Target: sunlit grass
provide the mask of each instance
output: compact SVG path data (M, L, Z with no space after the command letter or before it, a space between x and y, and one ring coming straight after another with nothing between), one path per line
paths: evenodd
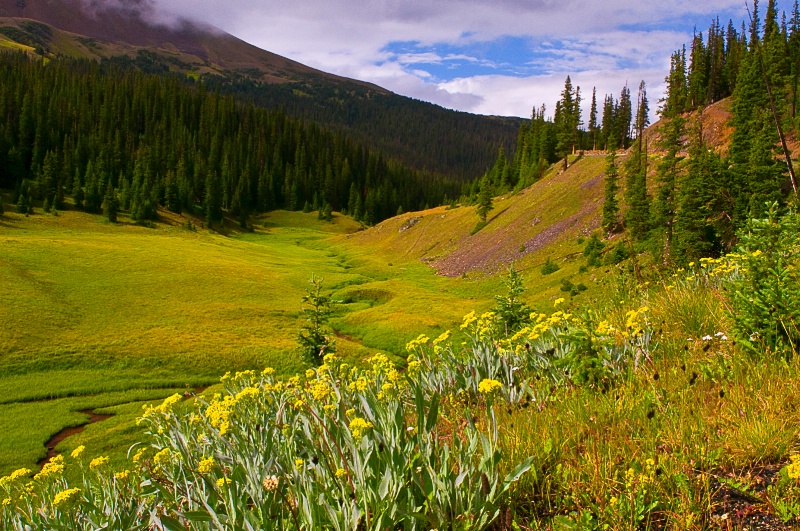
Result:
M25 416L49 417L35 432L16 431L31 444L14 459L14 442L0 462L0 468L33 464L45 454L43 442L51 435L85 417L66 406L59 409L34 400L91 396L100 404L111 394L128 390L185 387L214 383L224 372L271 366L285 376L305 369L295 350L301 303L311 272L325 279L324 287L344 302L336 306L331 325L337 332L336 345L341 355L357 363L379 350L401 357L405 343L421 331L456 325L469 308L490 304L490 294L481 284L437 277L429 267L419 262L397 267L345 236L361 229L352 219L337 214L332 222L320 222L315 214L275 212L256 219L254 233L223 235L201 230L194 232L184 228L182 217L163 212L163 222L150 229L128 223L109 224L100 217L71 211L50 215L20 216L9 209L0 220L0 285L4 286L0 333L0 419L13 425L20 407L27 407ZM117 437L109 420L87 431L96 433L90 444L114 448L115 455L122 456L135 436ZM115 418L113 423L133 422L135 414Z

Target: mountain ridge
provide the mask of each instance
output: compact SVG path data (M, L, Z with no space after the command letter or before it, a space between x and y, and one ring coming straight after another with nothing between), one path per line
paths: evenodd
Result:
M167 25L150 22L144 15L132 10L106 9L93 17L82 11L85 3L80 0L0 0L0 48L19 49L20 44L29 46L26 52L53 58L60 55L95 60L112 60L148 73L172 73L203 82L207 87L269 109L283 109L291 116L344 133L360 143L417 169L469 181L482 175L494 163L499 147L510 153L514 148L523 118L483 116L443 108L435 104L399 95L374 84L326 73L256 47L210 26L182 21ZM139 0L130 0L123 5L148 6Z

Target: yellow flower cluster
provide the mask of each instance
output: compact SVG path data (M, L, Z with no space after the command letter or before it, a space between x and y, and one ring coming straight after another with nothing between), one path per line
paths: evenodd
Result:
M406 350L409 352L413 352L418 348L426 346L430 340L424 333L419 336L406 344Z
M127 480L130 475L131 471L126 469L126 470L121 471L114 474L115 479L122 481Z
M219 429L220 435L224 435L228 430L230 426L230 419L233 414L233 409L238 400L233 396L227 395L220 401L220 394L216 394L206 410L205 414L213 427Z
M235 395L236 402L254 401L261 395L261 391L258 387L248 386L243 389Z
M407 359L407 363L406 372L407 376L412 379L417 377L421 371L422 366L421 362L414 355L410 355Z
M326 401L333 391L326 382L318 380L311 385L310 391L313 398L318 401Z
M182 396L176 393L165 399L161 404L156 406L143 405L144 412L144 416L147 417L159 413L163 414L168 413L172 411L174 405L178 403L182 400Z
M153 458L153 461L156 465L161 466L167 465L172 463L172 456L171 452L169 448L164 448L156 453Z
M0 486L5 486L13 481L29 475L32 471L26 468L21 468L16 470L9 476L0 477Z
M90 469L96 469L106 465L109 463L109 457L105 456L101 456L101 457L94 458L90 463Z
M208 456L210 457L205 457L200 460L198 467L198 472L202 474L206 474L210 473L214 469L215 463L213 456Z
M81 445L77 447L71 452L71 456L73 459L77 459L83 453L85 449L85 445Z
M643 331L645 326L647 326L647 318L646 316L649 311L648 307L645 306L638 309L628 311L626 314L626 331L622 333L625 338L639 336Z
M56 507L60 507L69 503L75 500L80 494L81 490L78 488L71 488L60 492L56 494L53 500L53 505Z
M349 427L355 439L360 439L364 436L366 431L373 428L373 424L365 419L360 417L356 417L350 421Z
M512 343L516 342L527 336L527 340L534 341L541 338L543 334L549 330L569 323L572 318L572 314L557 311L550 315L542 313L540 314L535 312L529 315L533 325L524 327L515 334L511 339Z
M482 394L489 396L494 394L502 389L502 385L499 381L491 379L483 379L478 386L478 391Z
M19 478L27 476L32 472L30 469L24 468L23 468L15 470L10 476L10 479L13 480L19 479Z
M790 479L796 480L800 479L800 454L794 454L790 456L791 463L787 467L787 472Z
M461 330L465 330L471 327L470 335L479 339L489 339L495 327L497 317L495 312L486 312L477 317L474 311L472 311L463 318L462 326L460 326Z
M60 474L64 471L64 459L62 455L57 455L44 465L41 471L34 476L35 480L41 479Z
M219 488L223 488L232 484L233 482L230 478L224 477L223 478L219 478L216 482L217 487Z

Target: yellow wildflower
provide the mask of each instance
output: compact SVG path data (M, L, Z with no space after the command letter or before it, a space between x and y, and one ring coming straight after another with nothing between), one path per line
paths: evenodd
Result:
M81 445L77 447L71 452L71 458L76 459L82 454L85 449L85 445Z
M373 428L373 424L361 417L357 417L350 421L349 427L355 439L361 439L367 430Z
M57 493L54 498L53 503L54 507L59 507L67 504L75 499L81 492L79 488L71 488Z
M90 463L90 469L96 469L105 465L109 463L109 457L105 456L101 456L101 457L94 458Z
M154 463L157 465L162 465L171 464L172 460L171 452L169 448L165 448L154 455L153 459Z
M434 340L433 339L433 344L434 346L446 341L450 338L451 334L450 330L447 330Z
M223 478L219 478L216 482L217 487L222 488L232 484L232 480L230 478L224 477Z
M415 378L421 371L422 366L420 361L418 361L414 356L409 356L407 368L406 373L409 378Z
M215 463L213 456L205 457L199 462L198 468L198 472L202 474L208 474L213 470Z
M275 374L275 369L271 367L266 367L262 372L262 376L270 376Z
M143 457L146 451L146 448L140 448L133 457L132 459L135 464L138 464L139 462Z
M11 480L15 480L25 476L28 476L32 471L29 469L25 468L21 468L11 473L10 478Z
M295 461L295 465L297 468L301 468L302 467L304 463L303 459L297 458Z
M324 401L331 395L332 391L330 387L324 382L320 381L314 383L311 387L311 393L313 398L318 401Z
M126 480L129 476L131 471L126 469L126 470L121 471L116 473L115 474L114 476L116 480L122 481Z
M463 317L463 324L459 327L463 330L467 328L474 322L478 319L476 318L474 310L473 311Z
M45 464L40 472L35 475L34 478L36 480L58 474L62 473L64 469L63 459L63 455L58 455Z
M346 471L344 469L340 468L338 468L335 473L335 475L337 478L341 478L345 476L346 475Z
M565 302L565 299L563 298L557 298L554 302L554 307L558 307L561 304Z
M483 379L478 386L478 391L485 395L492 395L496 392L500 390L502 386L501 382L491 379Z

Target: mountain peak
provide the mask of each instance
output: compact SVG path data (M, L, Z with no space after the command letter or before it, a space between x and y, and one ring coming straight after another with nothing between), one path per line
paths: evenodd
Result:
M334 80L344 81L383 90L369 84L328 74L251 45L211 25L173 16L159 11L151 0L0 0L0 18L29 19L43 23L59 30L108 44L119 45L107 52L94 50L94 57L107 57L111 55L135 55L138 48L167 53L201 73L217 71L243 72L264 82L277 83L297 80L311 76L321 76Z

